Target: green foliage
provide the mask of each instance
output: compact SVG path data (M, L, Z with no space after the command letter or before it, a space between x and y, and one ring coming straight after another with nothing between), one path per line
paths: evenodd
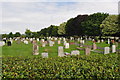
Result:
M12 32L11 31L8 35L8 38L13 38L14 36Z
M102 23L100 26L102 29L102 33L105 35L115 35L119 33L120 31L118 25L118 15L109 15Z
M66 78L70 78L75 79L75 78L84 79L119 79L120 77L119 69L119 65L117 61L117 55L113 55L109 54L107 55L96 55L84 56L86 55L78 56L74 56L62 57L50 58L32 57L3 57L2 60L2 69L3 79L6 78L32 78L30 79L37 78L35 79L42 78L46 79L51 78L62 78L62 79Z
M14 37L20 37L21 36L20 32L16 32L14 35Z
M60 25L58 28L58 34L61 35L65 35L66 33L65 29L66 25L66 22L65 22L61 24Z
M77 17L69 19L66 24L65 31L66 29L66 35L71 36L77 35L81 35L82 33L82 31L80 27L81 27L81 23L87 19L88 15L78 15Z
M29 38L32 36L32 32L28 29L26 29L25 33L26 37L30 37Z
M101 32L100 25L104 19L109 15L105 13L95 13L90 15L89 15L87 20L81 23L82 27L81 25L81 31L84 31L82 32L84 35L93 36L97 36L101 35Z

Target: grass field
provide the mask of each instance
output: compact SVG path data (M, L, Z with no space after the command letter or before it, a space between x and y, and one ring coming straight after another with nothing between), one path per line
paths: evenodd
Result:
M0 47L1 50L0 51L2 52L2 56L35 56L37 55L32 55L32 45L29 41L29 44L25 44L22 42L19 44L18 44L14 41L12 45L13 46L8 46L6 45L2 47L2 50ZM58 45L56 41L53 47L51 47L48 45L45 47L41 47L40 41L39 43L38 41L39 48L39 52L40 54L36 56L41 56L42 51L43 52L47 52L46 51L49 53L49 57L57 57L58 56L57 52L58 54L57 49L58 51L58 46L63 46L63 44ZM64 52L69 52L69 54L72 50L76 50L76 47L79 47L76 45L70 45L70 48L68 49L64 49ZM97 43L96 42L97 46L102 47L107 47L111 45L105 43L105 42L101 43ZM84 44L87 45L92 45L92 41L88 41ZM83 55L84 53L84 51L80 51L80 55ZM120 49L120 45L119 43L119 47Z

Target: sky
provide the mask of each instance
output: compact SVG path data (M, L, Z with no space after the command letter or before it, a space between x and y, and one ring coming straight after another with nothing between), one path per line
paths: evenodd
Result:
M18 32L24 34L24 33L26 29L30 29L32 31L40 31L41 29L49 27L51 25L59 25L64 22L65 22L71 18L73 18L77 16L77 15L84 14L91 14L99 12L102 12L112 14L118 14L118 0L84 0L78 1L80 0L51 0L53 1L47 0L12 0L2 0L4 1L0 2L0 34L8 33L13 32L13 33Z

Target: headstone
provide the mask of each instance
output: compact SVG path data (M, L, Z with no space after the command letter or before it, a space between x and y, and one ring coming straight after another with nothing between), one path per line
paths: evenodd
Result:
M116 45L112 45L112 53L115 53L116 51Z
M46 43L44 41L42 44L42 47L45 47L46 45Z
M48 58L48 53L44 52L45 53L41 53L43 59L44 58Z
M53 46L53 41L49 41L49 46Z
M5 42L4 41L0 41L0 46L4 46L5 44Z
M65 46L66 49L70 48L69 47L69 43L66 43Z
M106 54L110 53L110 48L108 47L104 47L104 54Z
M100 40L98 40L98 43L100 43Z
M93 45L93 50L97 49L97 46L94 42Z
M33 44L33 55L38 55L39 53L39 48L37 44Z
M71 55L79 55L81 53L77 50L73 50L72 52L71 50Z
M89 48L85 48L85 53L86 55L90 55L90 53L91 49Z
M58 49L58 56L63 57L64 55L64 53L63 46L59 46Z
M7 44L7 46L11 46L11 41L8 41Z
M39 41L39 38L37 38L37 41Z
M66 52L63 54L68 55L72 55L70 53Z
M19 38L17 41L17 44L20 44L21 42L21 40Z
M26 44L28 44L28 41L26 40L23 42Z
M104 42L103 38L101 41L102 42Z
M62 41L58 40L58 44L61 44L61 42Z
M108 44L110 44L110 39L108 39Z

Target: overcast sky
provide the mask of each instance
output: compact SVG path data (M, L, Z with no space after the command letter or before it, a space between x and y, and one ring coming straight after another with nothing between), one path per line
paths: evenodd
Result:
M69 19L73 17L75 17L80 14L90 14L94 13L101 12L112 14L118 14L118 0L98 0L100 1L92 0L80 0L82 1L74 0L51 0L53 1L47 0L34 0L34 3L33 0L9 0L9 3L8 0L5 0L0 3L0 23L1 21L0 26L3 29L0 29L0 33L5 33L14 32L12 33L19 32L24 33L26 29L30 29L32 31L39 31L42 29L51 25L58 25L62 23L62 22L66 22Z

